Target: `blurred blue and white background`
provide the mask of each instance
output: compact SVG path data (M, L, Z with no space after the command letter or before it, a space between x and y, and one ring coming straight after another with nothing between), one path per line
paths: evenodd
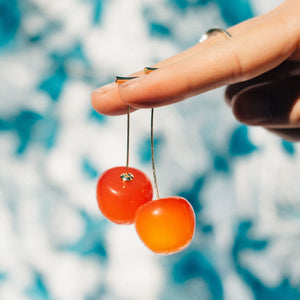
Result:
M259 128L250 128L236 122L223 100L223 88L168 107L157 109L155 117L155 141L158 179L161 196L182 195L192 203L197 215L197 228L193 242L184 252L170 256L156 255L147 250L138 239L132 226L116 226L102 217L96 205L95 190L97 179L104 169L125 164L126 117L106 117L93 112L90 102L90 93L98 86L113 81L115 75L123 76L184 50L197 42L203 32L212 27L228 27L253 16L267 12L282 1L240 0L50 0L0 0L0 300L241 300L289 300L300 299L300 225L299 146L283 141ZM149 110L132 113L131 165L143 169L151 178L151 167L149 143L150 116Z

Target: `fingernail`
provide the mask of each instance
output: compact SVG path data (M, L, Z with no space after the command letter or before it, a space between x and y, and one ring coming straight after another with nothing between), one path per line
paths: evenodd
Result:
M137 76L121 77L123 76L116 76L115 78L115 82L119 85L120 85L130 80L138 78Z
M144 70L144 74L148 74L155 70L159 69L155 67L145 67Z
M137 85L144 81L146 76L144 75L145 76L141 76L134 78L131 79L129 80L123 82L125 83L119 84L119 89L135 88L136 86Z
M105 85L93 91L93 93L105 94L106 93L110 91L115 87L116 87L116 83L112 83Z
M248 95L239 95L233 98L233 106L233 111L238 120L244 123L251 125L262 125L268 123L272 119L272 115L270 109L269 101L267 99L248 97Z

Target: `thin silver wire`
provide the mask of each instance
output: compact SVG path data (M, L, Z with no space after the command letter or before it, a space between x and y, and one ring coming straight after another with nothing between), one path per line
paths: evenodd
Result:
M130 108L128 105L127 110L127 145L126 150L127 148L126 161L126 172L128 175L129 171L129 145L130 129Z
M121 177L123 181L130 181L135 177L130 173L129 172L129 163L130 141L130 108L128 105L127 110L127 140L126 151L127 149L126 158L126 173L121 174Z
M128 104L127 109L127 142L126 151L127 149L126 158L126 172L122 174L121 174L120 178L121 177L123 181L130 181L135 177L130 173L129 172L129 154L130 148L129 150L130 138L130 107ZM126 77L116 76L115 78L115 82L121 81L125 81L133 79L138 77Z
M152 168L153 174L154 186L157 200L158 198L159 200L159 193L157 181L156 171L155 167L154 150L154 135L153 131L154 115L154 108L152 108L151 111L151 150Z

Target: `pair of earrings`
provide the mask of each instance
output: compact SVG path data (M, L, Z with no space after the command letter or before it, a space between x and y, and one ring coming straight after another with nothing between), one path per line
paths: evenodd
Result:
M139 237L148 248L154 252L164 254L170 254L178 252L186 248L192 240L195 229L195 216L193 208L187 200L178 196L174 196L166 198L160 198L159 195L154 161L153 132L153 122L154 108L151 109L151 146L152 166L155 190L157 199L153 200L153 189L151 181L144 173L137 169L129 167L129 151L130 109L128 105L127 120L127 148L126 167L121 166L112 168L105 171L100 177L97 184L97 200L100 210L105 217L111 221L118 224L135 224L135 228ZM116 77L116 81L119 85L136 77ZM146 67L143 72L147 74L157 69Z

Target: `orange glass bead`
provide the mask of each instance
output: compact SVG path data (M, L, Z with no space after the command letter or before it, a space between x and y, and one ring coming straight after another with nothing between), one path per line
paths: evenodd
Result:
M182 250L188 246L192 240L195 229L195 214L193 208L187 200L181 197L170 197L168 198L163 198L146 203L137 210L135 221L135 228L140 238L147 247L154 252L165 254L171 254Z
M153 194L153 188L150 179L142 172L134 168L128 168L128 173L133 174L133 179L127 181L122 179L121 175L126 173L126 167L115 167L105 171L100 177L97 186L97 201L101 212L109 220L118 224L133 224L136 210L142 205L152 200Z

